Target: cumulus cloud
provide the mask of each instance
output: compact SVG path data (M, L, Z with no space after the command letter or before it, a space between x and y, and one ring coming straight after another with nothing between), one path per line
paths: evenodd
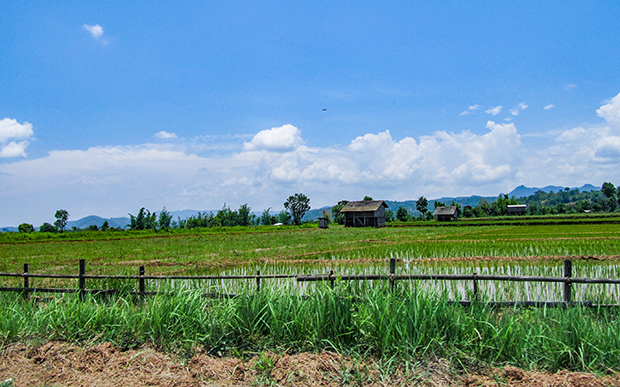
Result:
M6 119L0 120L0 142L4 142L11 138L18 139L25 139L29 138L33 136L33 127L31 123L25 122L23 124L19 124L15 119L4 118Z
M29 141L24 141L17 143L12 141L0 149L0 158L26 157L25 149L29 145Z
M543 110L544 109L545 110L549 110L555 107L555 105L551 104L544 106Z
M173 139L177 138L177 135L173 132L160 131L153 136L160 139Z
M14 142L16 141L7 142L11 139L24 140L31 138L34 134L32 124L25 122L21 124L14 119L4 118L6 119L0 120L0 158L26 157L26 153L25 150L30 143L27 141Z
M605 119L609 124L616 125L620 126L620 94L619 94L612 98L610 102L605 105L601 106L597 111L597 115Z
M459 116L462 116L470 114L475 111L480 109L481 107L481 106L477 104L475 105L469 106L468 109L460 113Z
M566 84L563 88L563 90L572 90L577 88L577 84L571 83L570 84Z
M509 110L510 112L513 116L517 116L520 112L528 108L528 107L529 106L524 103L519 103L518 105L514 107Z
M137 147L95 147L85 150L54 151L42 158L0 163L0 202L5 203L3 219L9 225L23 222L42 223L58 208L66 208L76 218L87 215L118 216L135 211L144 206L155 212L165 206L169 209L218 209L225 202L232 207L247 203L255 210L269 208L280 209L287 196L295 192L303 192L309 196L314 208L333 204L342 199L354 200L369 195L383 199L406 200L423 195L430 198L445 196L492 195L508 191L521 184L540 186L549 184L572 185L620 180L620 135L610 126L572 128L559 133L549 132L532 148L531 141L523 142L515 123L492 120L486 123L482 134L465 130L441 131L418 137L393 138L393 131L387 128L358 136L344 146L313 147L305 145L299 129L290 125L263 130L244 142L245 137L235 137L237 147L225 153L206 151L201 155L190 154L187 148L172 144L150 144ZM618 97L616 96L596 112L610 122L616 122ZM17 140L3 152L19 156L22 138Z
M495 116L501 113L503 107L500 105L493 108L491 108L487 110L485 110L485 113Z
M98 24L93 26L87 24L83 24L83 29L90 33L93 38L96 39L100 38L103 34L104 33L103 28L99 25Z
M288 124L281 127L275 127L271 129L261 131L254 136L250 142L244 142L244 150L256 150L279 151L291 151L303 143L301 136L301 131L293 125Z

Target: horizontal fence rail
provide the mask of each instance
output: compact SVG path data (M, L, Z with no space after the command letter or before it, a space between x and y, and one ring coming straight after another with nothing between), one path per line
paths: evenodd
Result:
M532 282L563 283L563 302L547 301L524 301L486 302L487 305L496 306L553 307L561 306L610 307L620 307L620 305L602 305L587 301L576 302L572 298L572 284L611 284L620 285L620 279L602 278L572 278L572 260L564 260L564 277L535 276L484 275L475 274L395 274L396 261L393 257L390 261L390 274L335 275L332 269L329 274L262 274L258 270L255 275L215 275L197 276L175 275L145 275L145 266L139 266L138 275L94 275L86 274L86 263L83 259L79 261L79 274L38 274L29 272L29 264L25 264L23 273L0 273L0 277L18 277L23 278L23 287L0 287L0 291L13 292L23 292L26 296L30 293L79 293L112 294L120 291L116 289L86 289L86 279L137 280L139 291L132 291L127 293L142 295L155 295L163 292L153 291L146 291L146 280L231 280L235 279L250 280L255 280L257 292L261 290L261 279L281 279L294 278L298 282L314 282L329 281L331 288L335 287L336 281L389 281L390 287L393 291L397 281L423 281L427 280L464 281L472 282L472 290L473 300L461 300L452 302L467 306L479 301L479 281ZM77 288L54 288L32 287L29 278L77 279L78 284ZM232 295L205 294L207 296L236 296Z

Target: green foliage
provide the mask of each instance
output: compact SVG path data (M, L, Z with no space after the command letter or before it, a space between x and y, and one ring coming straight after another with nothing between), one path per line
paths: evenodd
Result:
M18 226L18 231L21 233L30 233L35 232L35 229L33 225L28 223L23 223Z
M399 221L407 221L411 219L410 215L406 209L404 207L400 206L397 210L396 217Z
M284 225L290 225L292 220L292 218L289 212L287 211L280 211L280 213L278 215L278 222L283 224Z
M293 225L301 225L301 220L306 212L310 209L310 200L307 196L302 193L296 193L288 198L284 204L284 208L290 211L293 221Z
M331 208L333 219L334 222L339 224L344 225L345 221L345 215L340 212L342 209L348 202L347 200L341 200L335 205Z
M263 225L272 225L276 223L277 222L277 218L271 215L270 212L271 206L263 211L261 216L260 219L260 223Z
M196 348L201 348L212 354L225 355L233 351L262 352L285 347L292 352L326 350L380 357L414 358L419 360L448 357L460 363L474 358L481 363L496 366L508 364L529 369L536 369L610 372L617 369L620 362L620 322L616 316L617 310L573 308L542 309L492 309L481 304L466 308L451 302L442 294L405 288L392 293L385 284L376 283L360 292L345 284L338 284L334 290L326 286L319 286L305 297L290 289L266 287L259 294L252 290L243 291L233 298L206 299L201 297L202 289L194 291L173 290L167 294L146 298L138 302L132 297L115 296L106 298L88 296L82 301L75 295L60 295L45 301L26 301L18 294L0 293L0 342L9 343L21 340L47 341L52 340L91 344L99 342L109 342L123 349L137 349L146 345L191 357ZM256 363L255 370L268 379L275 366L274 360L263 354Z
M129 213L130 219L130 230L156 230L156 222L157 216L155 212L151 215L150 211L142 207L136 217Z
M365 196L363 199L363 201L373 201L373 198L369 196Z
M54 224L57 227L55 228L61 232L65 231L64 230L69 216L69 212L63 209L60 209L56 211L55 216L56 220Z
M158 224L160 230L169 230L172 219L172 215L166 210L165 206L160 213L159 216Z
M49 233L53 233L57 232L57 231L56 227L55 227L49 223L46 222L42 224L39 230L41 232Z
M386 222L390 222L394 221L395 217L394 218L394 213L392 210L386 209L385 212L385 218Z
M109 229L109 225L107 220L105 221L104 222L101 227L101 231L107 231Z
M439 207L444 207L446 203L436 200L434 202L434 207L435 209Z
M247 203L242 205L241 205L237 212L238 215L237 218L238 219L237 224L241 226L249 226L251 221L251 217L250 215L251 209L248 205Z
M606 197L612 199L610 198L615 198L617 193L616 188L613 183L608 182L604 182L602 186L601 190Z
M416 210L418 211L424 216L428 210L428 201L424 196L420 196L416 202Z

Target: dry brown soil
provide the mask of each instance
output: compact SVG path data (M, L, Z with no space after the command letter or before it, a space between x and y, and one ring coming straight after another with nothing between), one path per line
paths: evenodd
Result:
M382 371L376 361L368 360L361 362L329 352L289 354L260 354L245 360L227 357L221 358L198 354L185 362L179 358L150 349L122 351L107 343L88 348L62 343L50 342L37 347L29 347L20 343L6 347L0 354L0 384L4 381L11 379L7 384L18 387L25 386L260 386L433 386L547 386L551 387L620 386L620 374L613 374L604 376L563 371L554 374L541 372L528 372L512 367L481 369L469 372L458 372L444 359L437 359L418 364L412 369L406 370L404 366Z

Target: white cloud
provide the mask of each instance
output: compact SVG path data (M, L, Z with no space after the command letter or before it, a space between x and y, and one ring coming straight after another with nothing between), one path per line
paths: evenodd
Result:
M26 157L26 153L25 150L30 143L27 141L22 141L18 142L12 141L7 144L8 139L12 139L23 140L31 138L34 134L32 124L25 122L21 124L14 119L4 118L6 119L0 120L0 158Z
M96 39L100 38L103 34L104 33L103 28L99 25L98 24L93 26L87 25L89 24L84 24L83 27L86 31L90 33L93 38Z
M23 141L18 143L12 142L9 143L5 146L0 149L0 158L26 157L25 149L29 145L28 141Z
M304 145L300 130L290 124L262 131L243 143L244 137L233 136L237 146L226 152L210 152L202 156L188 153L184 145L152 144L135 147L95 147L85 150L54 151L41 158L0 163L0 202L4 203L3 226L26 222L38 224L49 220L57 208L66 208L75 219L87 215L120 216L144 206L154 212L165 206L169 209L218 209L225 202L233 208L246 202L256 211L271 207L279 210L287 196L295 192L303 192L310 197L314 208L333 204L342 199L355 200L368 195L383 199L407 200L423 195L430 198L445 196L490 195L506 192L519 185L542 186L549 184L572 186L586 183L599 184L603 181L620 181L620 135L612 127L578 127L558 133L548 132L544 136L522 143L516 124L509 122L487 121L483 135L467 131L439 131L425 136L396 139L388 129L358 136L345 146L315 148ZM599 109L599 115L612 122L616 119L618 96ZM17 140L5 152L20 157L20 144Z
M173 132L160 131L153 136L160 139L172 139L177 138L177 135Z
M544 106L543 110L544 109L545 110L549 110L555 107L555 105L551 104Z
M519 103L518 105L514 107L509 110L510 112L513 116L517 116L520 112L528 108L528 107L529 106L524 103Z
M500 105L493 108L491 108L487 110L485 110L485 113L495 116L501 113L503 107Z
M245 141L244 146L244 150L256 150L279 151L290 151L302 144L301 131L293 125L288 124L281 127L276 127L268 130L264 130L255 135L249 143Z
M597 115L605 119L609 124L616 125L620 126L620 94L619 94L612 98L610 102L605 105L600 107L597 111Z
M18 139L27 139L33 136L33 129L32 124L24 121L24 124L20 124L14 119L4 118L6 119L0 120L0 142L4 142L11 138Z
M477 105L473 105L469 106L467 110L460 113L459 116L463 116L465 115L472 114L472 112L480 109L481 107L480 105L476 104Z
M577 84L571 83L570 84L566 84L563 88L563 90L572 90L577 88L578 87Z

